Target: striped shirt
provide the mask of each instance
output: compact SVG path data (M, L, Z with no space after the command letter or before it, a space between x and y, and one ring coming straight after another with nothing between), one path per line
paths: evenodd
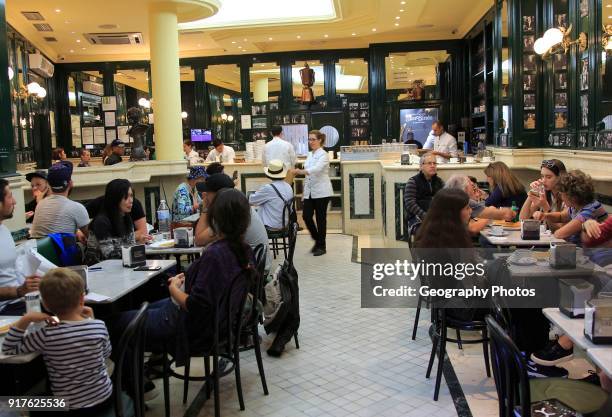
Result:
M70 409L77 409L91 407L105 401L112 393L112 384L106 369L105 360L111 356L111 346L108 333L104 322L97 320L87 320L79 321L62 321L56 326L43 328L27 333L12 326L2 345L2 353L7 354L22 354L36 352L42 353L47 368L53 395L66 398Z

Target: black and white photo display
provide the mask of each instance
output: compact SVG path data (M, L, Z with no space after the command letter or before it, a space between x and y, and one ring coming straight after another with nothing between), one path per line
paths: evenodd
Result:
M580 79L580 90L583 91L588 89L588 71L589 67L588 62L588 58L586 58L581 60Z
M553 68L555 71L566 70L567 68L567 55L565 54L554 54L553 57Z
M523 48L524 52L533 52L534 50L535 36L533 35L527 35L523 36Z
M585 94L580 96L581 118L581 127L588 127L589 105L588 100L588 96L589 95Z
M536 129L536 117L535 113L529 112L524 114L524 129L529 130Z
M536 89L536 76L533 74L524 74L523 77L523 90L528 91L532 91Z
M561 92L559 93L555 93L554 96L554 103L555 109L566 109L567 107L567 93L565 92Z
M565 73L556 73L555 76L555 89L560 90L566 90L567 88L567 74Z
M535 16L528 15L522 17L523 21L523 32L527 33L534 32L535 28Z
M524 109L527 110L534 110L536 107L536 95L532 93L527 93L523 95L524 101Z
M523 57L523 71L528 72L537 70L536 69L536 55L532 54L524 54Z
M589 12L589 0L580 0L580 7L579 5L580 13L580 17L584 17L588 16Z
M566 28L567 26L567 14L555 14L554 19L554 25L555 27L559 27Z
M567 126L567 112L558 112L560 111L556 112L555 111L554 122L555 129L565 129Z

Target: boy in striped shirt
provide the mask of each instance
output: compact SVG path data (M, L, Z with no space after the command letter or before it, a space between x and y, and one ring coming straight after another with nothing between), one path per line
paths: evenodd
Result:
M4 354L20 354L38 352L42 354L47 368L53 395L67 399L69 411L96 411L112 407L112 385L104 361L111 356L111 346L108 333L104 322L94 319L92 309L84 306L84 284L80 276L75 272L65 268L57 268L48 272L41 280L39 289L44 307L59 318L59 323L52 323L51 316L44 313L30 312L23 316L16 324L12 326L3 343L2 350ZM46 322L50 325L25 333L31 323Z

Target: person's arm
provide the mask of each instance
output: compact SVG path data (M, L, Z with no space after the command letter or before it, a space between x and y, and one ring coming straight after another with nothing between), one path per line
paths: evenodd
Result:
M291 162L291 166L288 168L292 169L295 167L297 160L297 158L295 150L292 144L290 142L289 144L288 150L289 156L289 158Z
M492 206L488 206L483 209L481 213L477 216L486 219L511 221L515 216L515 212L508 208L497 208Z
M468 225L468 229L469 233L473 236L477 236L488 224L489 223L488 219L484 218L479 218L477 219L471 219Z
M576 234L581 232L582 226L582 221L576 218L575 218L563 226L558 229L554 232L554 237L561 239L566 239Z
M208 154L206 160L206 162L216 162L216 150L212 149Z
M134 221L134 228L135 238L138 243L144 243L148 242L151 238L148 232L146 218L145 216Z
M229 155L227 163L234 163L235 157L235 152L233 148L229 147L228 154Z
M601 246L612 240L612 217L610 217L603 223L598 223L595 219L590 219L583 223L582 228L583 229L582 236L582 240L585 246L593 247L597 246Z
M534 202L532 194L529 193L527 198L521 208L519 215L519 219L523 220L524 219L530 219L535 211L537 211L535 209Z
M77 240L84 244L86 243L88 235L88 229L90 221L90 218L86 208L82 204L78 204L76 214L76 222L78 230L75 231Z
M207 212L211 202L209 202L207 197L202 199L202 203L200 213L200 217L196 225L194 240L196 246L205 246L211 243L217 239L216 235L210 227L208 221L208 216Z
M449 157L457 157L458 153L457 141L456 140L453 136L452 139L449 144L448 149Z
M257 206L263 205L273 197L277 197L273 190L271 190L271 186L265 185L258 190L250 196L249 201L250 205Z
M304 175L317 176L329 169L329 159L327 153L323 153L321 157L316 160L314 165L308 169L300 170Z
M538 212L534 213L534 218L537 220L545 221L550 224L551 223L559 223L564 224L568 223L571 219L570 218L568 208L560 212L552 212L548 213Z
M168 292L170 293L170 297L184 310L187 310L187 300L188 296L181 288L185 282L185 274L179 274L168 279Z
M0 287L0 300L10 300L20 298L29 292L38 291L40 280L39 276L34 275L26 277L22 285L15 287Z
M404 206L407 211L412 214L422 219L423 219L426 213L417 203L417 189L415 180L410 179L407 183L405 188L404 197Z
M284 180L286 182L290 185L292 185L294 181L296 174L297 170L294 168L290 168L292 169L289 169L286 176Z
M2 345L2 352L8 355L23 354L42 351L44 344L44 328L36 331L31 332L26 335L25 331L31 323L36 323L45 321L51 317L44 313L34 312L30 312L21 317L16 324L11 327Z

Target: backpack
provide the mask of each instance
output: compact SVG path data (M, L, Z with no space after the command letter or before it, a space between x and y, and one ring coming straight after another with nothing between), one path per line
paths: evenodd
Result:
M73 266L82 264L82 252L77 242L75 234L65 233L52 233L47 236L52 240L57 251L57 253L61 263L60 267Z
M283 223L287 229L291 223L297 223L297 213L295 209L294 202L294 197L289 200L285 200L282 195L279 191L274 185L275 184L270 184L278 196L284 203L283 216L282 221L282 225ZM288 214L288 222L285 222L285 215L286 211Z

